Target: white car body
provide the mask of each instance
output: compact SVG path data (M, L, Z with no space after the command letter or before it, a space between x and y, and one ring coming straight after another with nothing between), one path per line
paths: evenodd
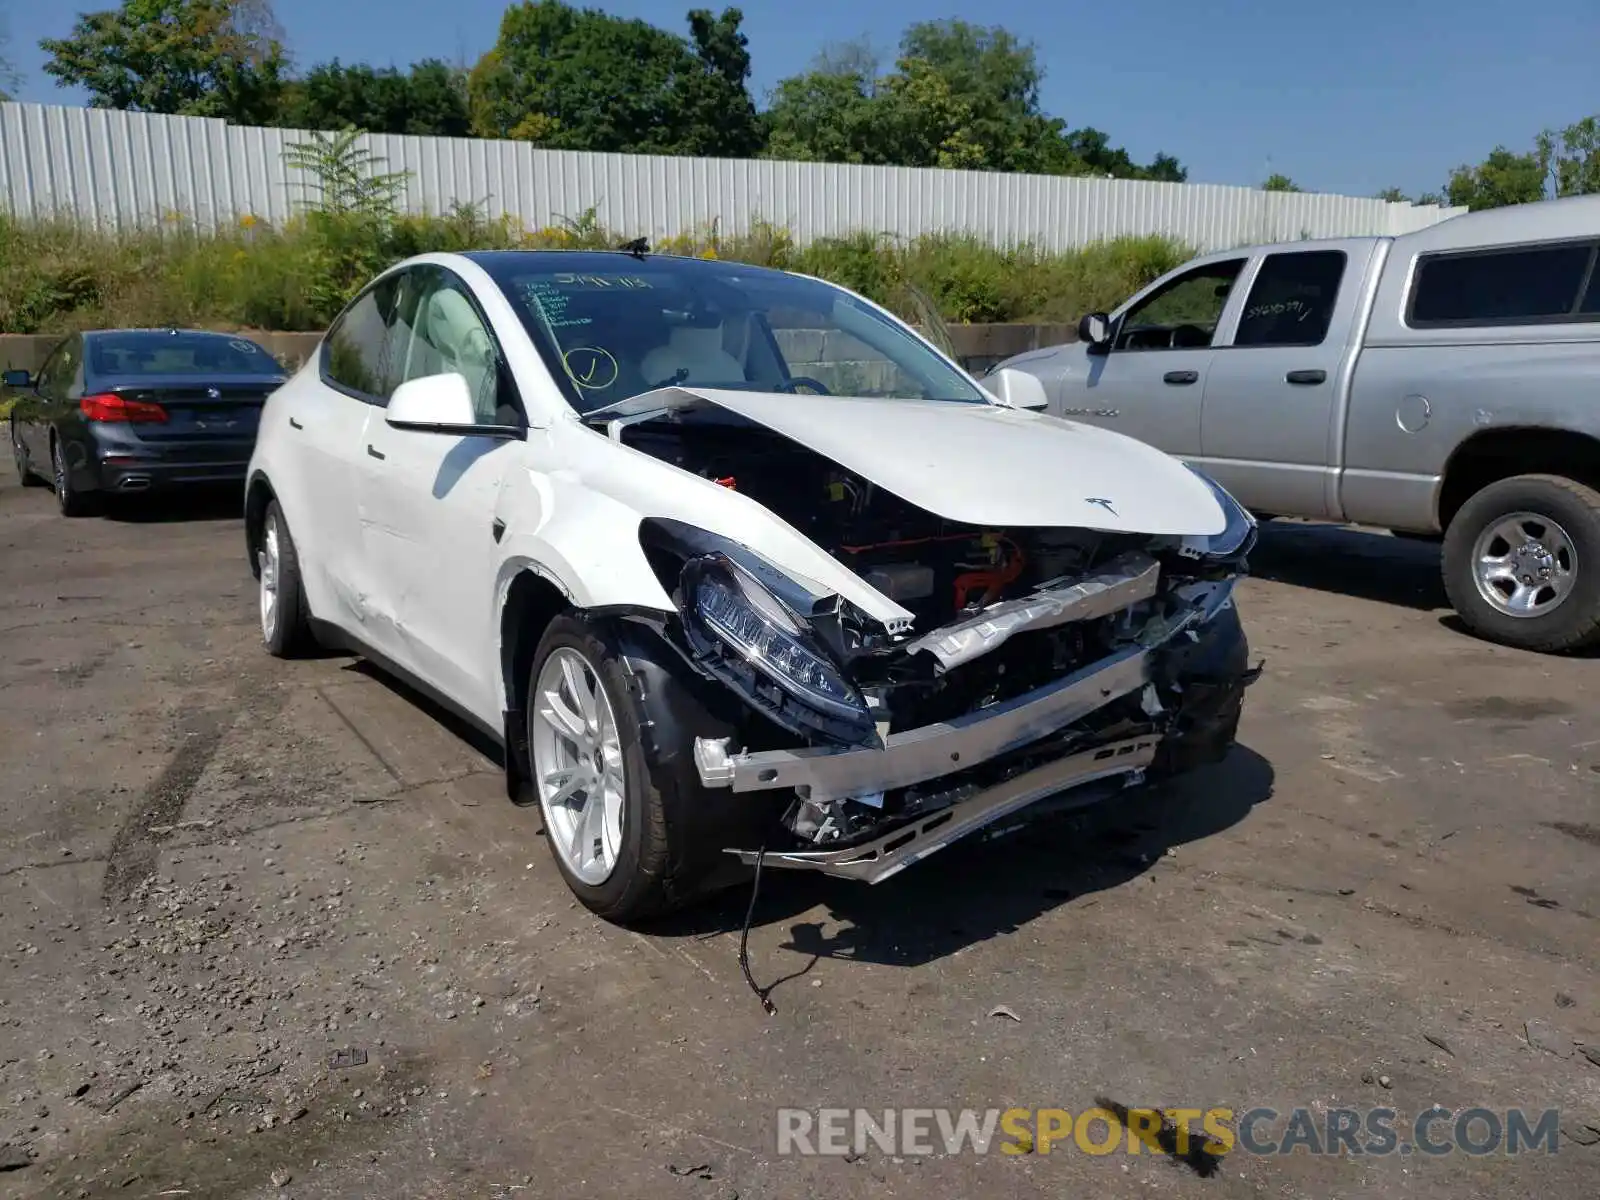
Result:
M499 282L472 256L433 253L396 265L378 283L424 266L444 271L469 293L492 338L499 370L513 381L522 412L516 427L474 437L394 426L419 387L404 382L385 409L330 382L328 341L266 403L246 486L252 567L261 567L263 509L274 499L291 534L304 604L320 631L410 678L502 742L516 741L507 717L518 710L507 669L506 608L515 585L530 575L553 587L572 611L676 614L675 600L640 546L641 522L676 521L741 546L817 595L836 595L897 636L923 635L907 607L875 587L777 513L740 491L622 443L621 432L642 415L716 408L768 428L931 515L970 526L1054 526L1162 536L1200 544L1229 525L1224 494L1173 458L1119 434L1009 406L993 393L988 404L735 390L684 383L637 394L604 410L609 425L576 412ZM932 355L932 345L902 325Z

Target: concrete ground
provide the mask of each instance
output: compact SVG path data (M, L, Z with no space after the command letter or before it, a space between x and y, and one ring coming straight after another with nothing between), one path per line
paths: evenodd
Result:
M1229 761L1173 787L990 844L949 850L877 889L768 873L749 946L757 979L781 979L768 1017L742 981L737 956L744 892L646 935L605 926L571 902L543 845L536 813L507 804L493 761L451 721L346 656L283 664L261 651L235 504L131 511L112 519L62 520L49 493L6 480L0 499L0 1194L21 1196L756 1197L976 1196L1571 1197L1594 1195L1600 1156L1600 724L1595 718L1596 661L1532 657L1471 640L1447 616L1432 547L1347 529L1271 525L1240 603L1266 673L1250 694L1240 745ZM1279 1141L1296 1107L1320 1136L1330 1110L1392 1108L1401 1141L1431 1104L1451 1110L1431 1130L1446 1142L1461 1110L1560 1109L1556 1152L1408 1154L1088 1154L1069 1137L1022 1154L895 1153L867 1140L862 1154L791 1158L776 1152L779 1107L1087 1108L1099 1104L1279 1112L1253 1127L1255 1145Z

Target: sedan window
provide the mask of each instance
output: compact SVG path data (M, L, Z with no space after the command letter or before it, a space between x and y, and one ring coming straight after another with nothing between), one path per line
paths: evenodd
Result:
M283 375L283 368L264 348L245 338L185 331L169 332L128 331L98 334L89 347L89 358L95 375L193 375L238 374Z

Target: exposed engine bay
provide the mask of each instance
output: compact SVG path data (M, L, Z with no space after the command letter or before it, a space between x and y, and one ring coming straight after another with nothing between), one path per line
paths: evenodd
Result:
M1223 555L1209 555L1191 539L1068 528L978 528L954 523L913 506L786 437L741 421L692 420L640 423L620 431L625 444L748 496L781 517L878 591L915 615L911 631L890 632L862 620L846 603L793 595L751 563L752 594L774 596L804 619L796 623L817 641L781 651L788 675L817 682L813 694L796 698L749 665L772 651L731 653L741 636L726 626L709 635L700 621L685 622L688 652L790 735L775 742L757 735L745 748L788 744L863 749L887 746L902 731L924 730L997 712L1094 666L1165 641L1171 629L1193 622L1200 588L1238 576L1253 536ZM817 785L795 786L782 823L800 846L831 850L863 844L1063 757L1121 740L1146 738L1149 751L1164 736L1203 716L1231 742L1239 695L1248 678L1242 662L1195 666L1184 658L1199 640L1192 634L1152 659L1126 695L1106 688L1079 720L967 767L940 766L937 778L846 795L825 795ZM716 613L723 606L692 597L727 594L729 610L740 585L711 554L699 559L664 530L643 533L647 553L666 553L657 573L681 579L680 610ZM1233 713L1205 711L1209 676ZM701 764L703 778L721 769L715 761Z

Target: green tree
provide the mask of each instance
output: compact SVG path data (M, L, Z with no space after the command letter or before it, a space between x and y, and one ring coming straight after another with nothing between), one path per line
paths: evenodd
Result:
M686 39L636 19L621 18L551 0L525 0L505 11L496 43L470 73L468 87L472 129L481 136L524 138L553 148L714 156L747 156L759 150L763 128L747 89L750 62L739 9L728 8L718 17L703 9L688 13L690 37Z
M50 56L43 69L62 86L83 86L96 107L224 118L239 123L266 124L276 113L283 88L286 56L267 0L122 0L120 8L80 14L68 38L40 40L40 47Z
M877 56L866 42L859 41L823 49L808 72L779 81L767 113L768 139L764 155L773 159L882 165L893 162L893 140L882 126Z
M1559 130L1544 130L1534 140L1533 150L1518 154L1501 145L1496 147L1483 162L1476 165L1463 164L1452 171L1445 190L1448 203L1478 210L1576 195L1600 194L1600 115L1587 117Z
M1589 116L1559 131L1544 131L1536 141L1536 151L1553 197L1600 194L1600 116Z
M1069 131L1064 121L1041 111L1039 97L1043 74L1035 49L1001 27L984 27L956 19L915 23L903 33L893 71L880 75L876 55L862 42L827 51L806 73L780 81L767 116L769 131L767 155L772 158L1063 174L1101 173L1130 178L1181 180L1187 175L1175 158L1161 153L1150 166L1140 166L1098 130Z
M464 75L437 59L416 63L407 74L391 68L376 69L365 64L342 65L337 59L317 66L287 87L276 124L308 130L338 130L353 128L366 132L462 137L470 134Z
M17 73L6 52L10 40L9 31L4 14L0 12L0 102L11 99L11 91L17 86L18 80Z
M1409 199L1402 190L1396 187L1388 187L1375 194L1374 198L1394 203L1401 202L1409 202Z
M300 173L303 207L318 213L383 219L393 216L410 172L380 172L387 160L368 149L356 144L362 133L349 129L336 133L312 130L306 140L285 145L282 156L286 166Z
M1272 192L1298 193L1303 190L1288 177L1280 173L1272 173L1261 185L1262 190Z
M1537 151L1517 155L1503 146L1497 146L1481 164L1474 166L1463 165L1453 170L1445 188L1446 197L1451 205L1477 210L1536 201L1544 198L1547 167Z

